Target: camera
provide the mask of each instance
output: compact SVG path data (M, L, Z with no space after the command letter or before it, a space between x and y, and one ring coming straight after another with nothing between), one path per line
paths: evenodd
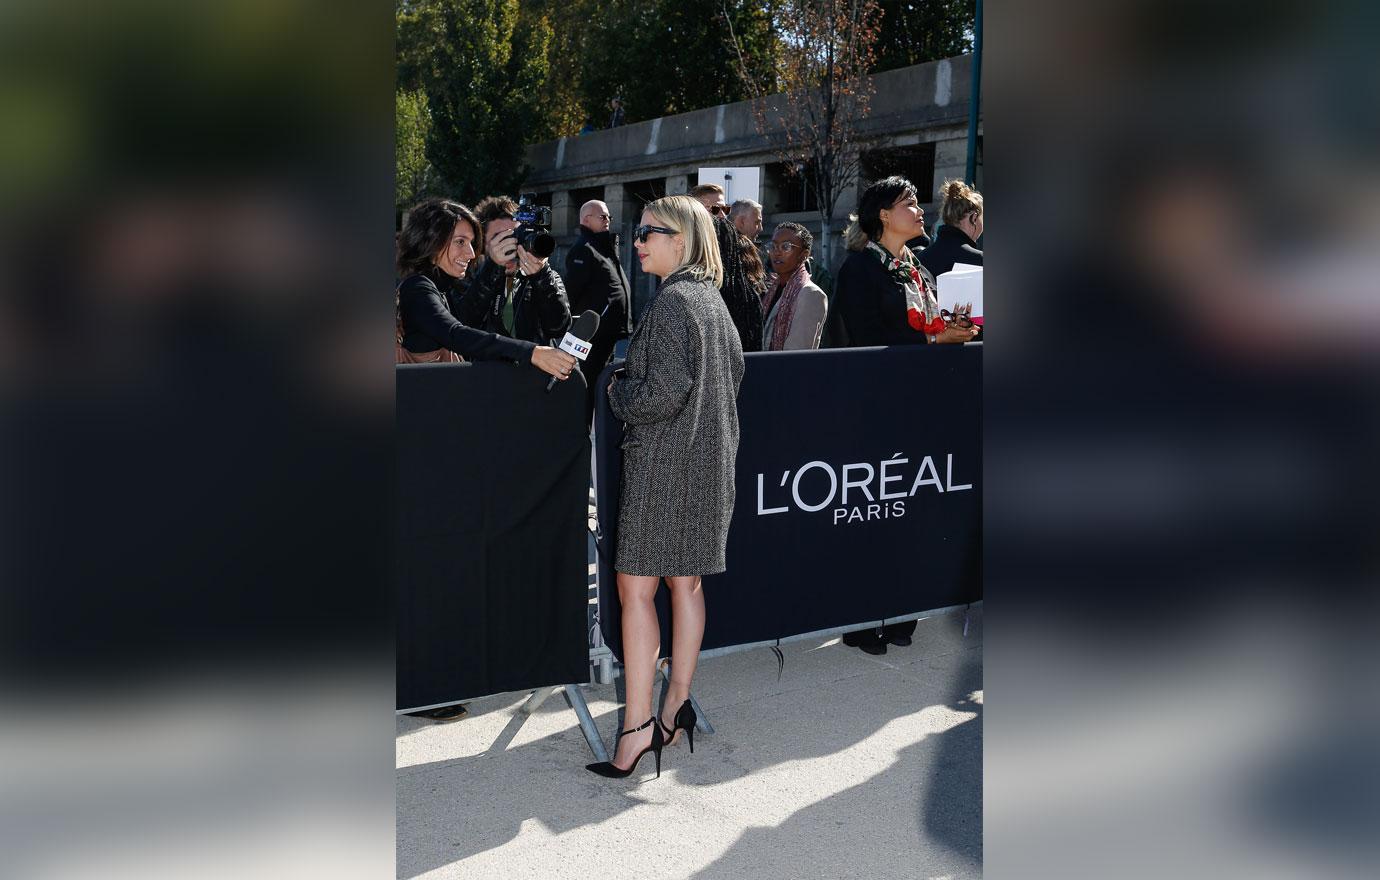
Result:
M536 204L534 193L522 193L520 197L517 211L514 218L518 225L514 231L516 240L526 251L539 258L547 258L554 252L556 245L555 239L549 232L551 221L551 211L549 207Z

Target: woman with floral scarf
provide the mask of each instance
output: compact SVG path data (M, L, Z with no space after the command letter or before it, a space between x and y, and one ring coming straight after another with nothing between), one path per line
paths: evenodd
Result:
M924 230L915 187L903 177L891 177L870 185L860 198L858 211L844 237L850 254L840 268L836 284L834 308L841 320L832 326L845 338L833 342L841 347L959 343L972 341L979 333L977 326L961 327L945 321L938 302L934 277L917 260L905 244ZM916 622L909 621L844 634L843 642L875 656L887 653L888 645L909 646Z
M918 261L904 243L922 232L923 210L919 207L916 188L903 177L890 177L868 186L860 199L858 211L845 236L850 254L839 270L834 300L845 339L840 341L844 347L969 342L978 335L978 327L957 327L942 317L934 278Z

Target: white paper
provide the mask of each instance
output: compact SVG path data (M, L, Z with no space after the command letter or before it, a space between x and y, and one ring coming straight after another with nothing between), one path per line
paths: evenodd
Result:
M961 305L971 302L973 306L972 318L978 319L983 317L983 267L965 264L955 264L953 270L937 276L937 297L941 308L951 310L955 304Z

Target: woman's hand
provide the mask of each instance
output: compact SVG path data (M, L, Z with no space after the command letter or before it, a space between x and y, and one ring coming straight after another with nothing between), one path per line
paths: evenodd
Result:
M542 371L563 381L568 378L576 363L576 358L558 349L547 346L539 346L534 349L531 358L531 363Z
M625 367L620 367L612 372L606 391L611 395L614 384L624 375Z
M965 329L949 324L945 329L936 335L936 342L943 344L965 343L973 340L979 332L978 326L974 325Z

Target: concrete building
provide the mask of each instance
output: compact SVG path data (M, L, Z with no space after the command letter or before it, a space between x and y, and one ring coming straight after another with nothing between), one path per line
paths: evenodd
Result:
M531 170L523 188L552 209L552 230L559 243L553 263L563 270L565 252L578 234L578 210L585 201L598 198L608 203L614 230L621 236L624 265L633 284L634 316L639 315L655 285L655 279L643 276L632 257L631 233L646 203L664 195L683 193L698 183L698 169L716 167L757 167L762 182L758 193L732 193L734 198L751 197L764 205L764 239L780 221L799 221L818 236L820 226L818 210L800 178L789 173L757 128L749 102L739 102L528 146L526 158ZM846 188L832 220L834 265L844 257L841 236L861 185L892 174L904 174L919 187L928 227L938 218L937 190L945 178L962 178L965 170L972 58L971 54L876 74L870 112L858 127L863 146L858 178Z

